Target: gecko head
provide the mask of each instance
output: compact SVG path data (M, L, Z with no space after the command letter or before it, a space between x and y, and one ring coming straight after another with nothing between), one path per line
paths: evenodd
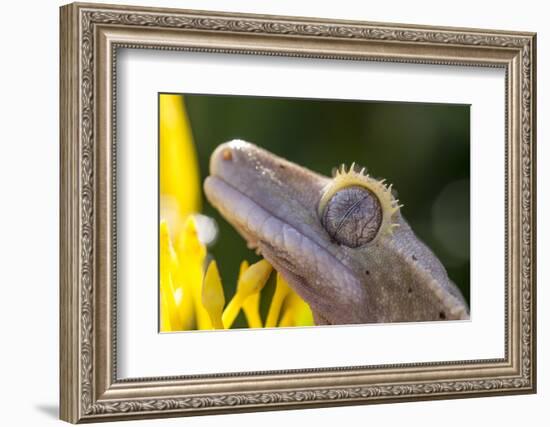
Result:
M392 216L383 210L387 203L395 213L397 208L389 191L382 185L360 172L340 170L333 179L323 176L290 162L252 144L238 140L219 145L210 158L210 176L206 179L204 187L207 198L246 240L251 248L256 248L285 278L298 294L310 304L318 323L360 323L368 320L365 308L368 304L363 275L355 270L350 253L379 240L379 234L393 229Z
M456 295L441 264L429 249L419 241L401 216L400 207L390 187L352 165L348 170L342 167L331 177L324 176L284 159L245 141L237 140L220 145L210 157L210 175L204 182L205 193L209 201L242 236L251 248L257 249L311 307L317 323L340 324L437 319L442 310L440 302L450 294Z

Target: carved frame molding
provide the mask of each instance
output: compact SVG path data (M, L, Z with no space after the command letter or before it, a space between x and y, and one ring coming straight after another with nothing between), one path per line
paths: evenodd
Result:
M536 383L535 298L535 195L535 34L510 32L282 17L86 4L73 4L61 7L61 38L60 133L61 137L60 344L61 419L76 422L352 404L534 392ZM506 338L504 359L470 361L246 373L185 377L118 380L116 374L116 150L116 53L118 48L185 50L260 55L277 55L337 59L502 67L506 69L506 236Z

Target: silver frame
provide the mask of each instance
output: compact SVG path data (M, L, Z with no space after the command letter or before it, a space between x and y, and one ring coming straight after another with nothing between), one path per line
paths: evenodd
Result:
M535 279L536 275L535 66L536 36L530 33L267 16L77 3L61 7L60 122L61 147L60 258L60 417L72 423L82 422L250 411L511 394L532 393L536 391ZM116 361L116 115L116 61L118 48L182 50L236 54L291 56L349 60L499 67L506 70L506 87L502 93L506 100L506 197L505 256L506 262L505 357L501 359L449 362L206 375L168 378L117 379Z

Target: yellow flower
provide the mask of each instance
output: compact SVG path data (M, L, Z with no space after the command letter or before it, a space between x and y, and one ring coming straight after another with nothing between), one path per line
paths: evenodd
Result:
M160 303L161 331L174 331L201 328L211 328L211 321L201 302L201 291L206 253L206 247L199 241L196 223L192 215L199 212L201 208L201 191L198 164L189 122L187 116L183 99L181 95L161 94L159 101L160 163L160 205L161 217L165 224L161 226L160 236L161 244L160 258L161 292ZM172 292L172 298L167 297L170 288ZM165 247L170 249L162 250L163 240ZM170 260L163 259L169 254ZM171 312L178 310L177 315Z
M240 274L237 285L237 289L235 294L223 313L223 323L226 328L230 328L238 314L244 302L248 297L261 291L268 279L272 269L271 265L266 260L262 260L249 267Z
M207 253L206 247L199 239L196 223L193 216L188 216L178 237L176 245L176 250L181 268L179 276L186 292L188 303L192 305L194 316L193 326L199 329L211 329L212 325L208 314L202 303L202 286L204 271L204 265Z
M223 288L217 265L215 261L211 261L207 269L203 283L202 290L202 303L208 314L215 329L223 329L224 327L222 320L222 313L225 302Z
M244 311L249 327L261 328L263 324L260 314L261 292L273 270L267 261L262 260L250 266L246 260L241 263L235 294L224 310L225 300L224 293L216 262L210 262L205 275L204 266L207 254L206 246L200 240L194 215L200 212L202 198L198 163L190 125L185 109L184 99L182 95L162 94L159 99L160 165L160 215L159 234L160 330L164 332L196 329L231 328L240 310ZM313 321L310 308L288 285L281 276L277 275L276 290L271 302L265 327L313 325Z
M162 221L160 225L159 236L160 262L160 301L161 303L160 316L161 331L166 332L192 328L193 314L193 307L189 302L191 301L189 291L181 280L180 273L183 269L172 246L168 229L166 222Z
M314 324L313 314L308 304L295 292L291 290L284 302L281 318L278 325L279 327L302 326L313 326Z
M160 175L161 215L169 224L172 229L173 235L177 235L185 220L189 214L198 213L201 209L201 188L198 162L190 125L185 109L183 97L179 95L167 94L161 94L159 100L160 166Z
M284 278L277 272L276 288L272 299L267 318L265 327L276 327L278 322L279 317L282 305L283 302L289 293L291 289Z
M245 314L249 328L261 328L263 325L262 320L260 314L260 300L261 292L256 292L246 298L242 304L242 308ZM248 261L244 260L241 264L240 268L239 281L246 270L247 270L249 265Z

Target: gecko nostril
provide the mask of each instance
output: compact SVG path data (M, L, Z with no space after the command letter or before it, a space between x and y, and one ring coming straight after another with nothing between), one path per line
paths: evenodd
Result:
M222 153L222 159L226 161L228 161L232 160L233 156L232 151L230 148L225 148Z
M442 310L439 314L439 318L442 320L445 320L446 318L446 316L444 312Z

